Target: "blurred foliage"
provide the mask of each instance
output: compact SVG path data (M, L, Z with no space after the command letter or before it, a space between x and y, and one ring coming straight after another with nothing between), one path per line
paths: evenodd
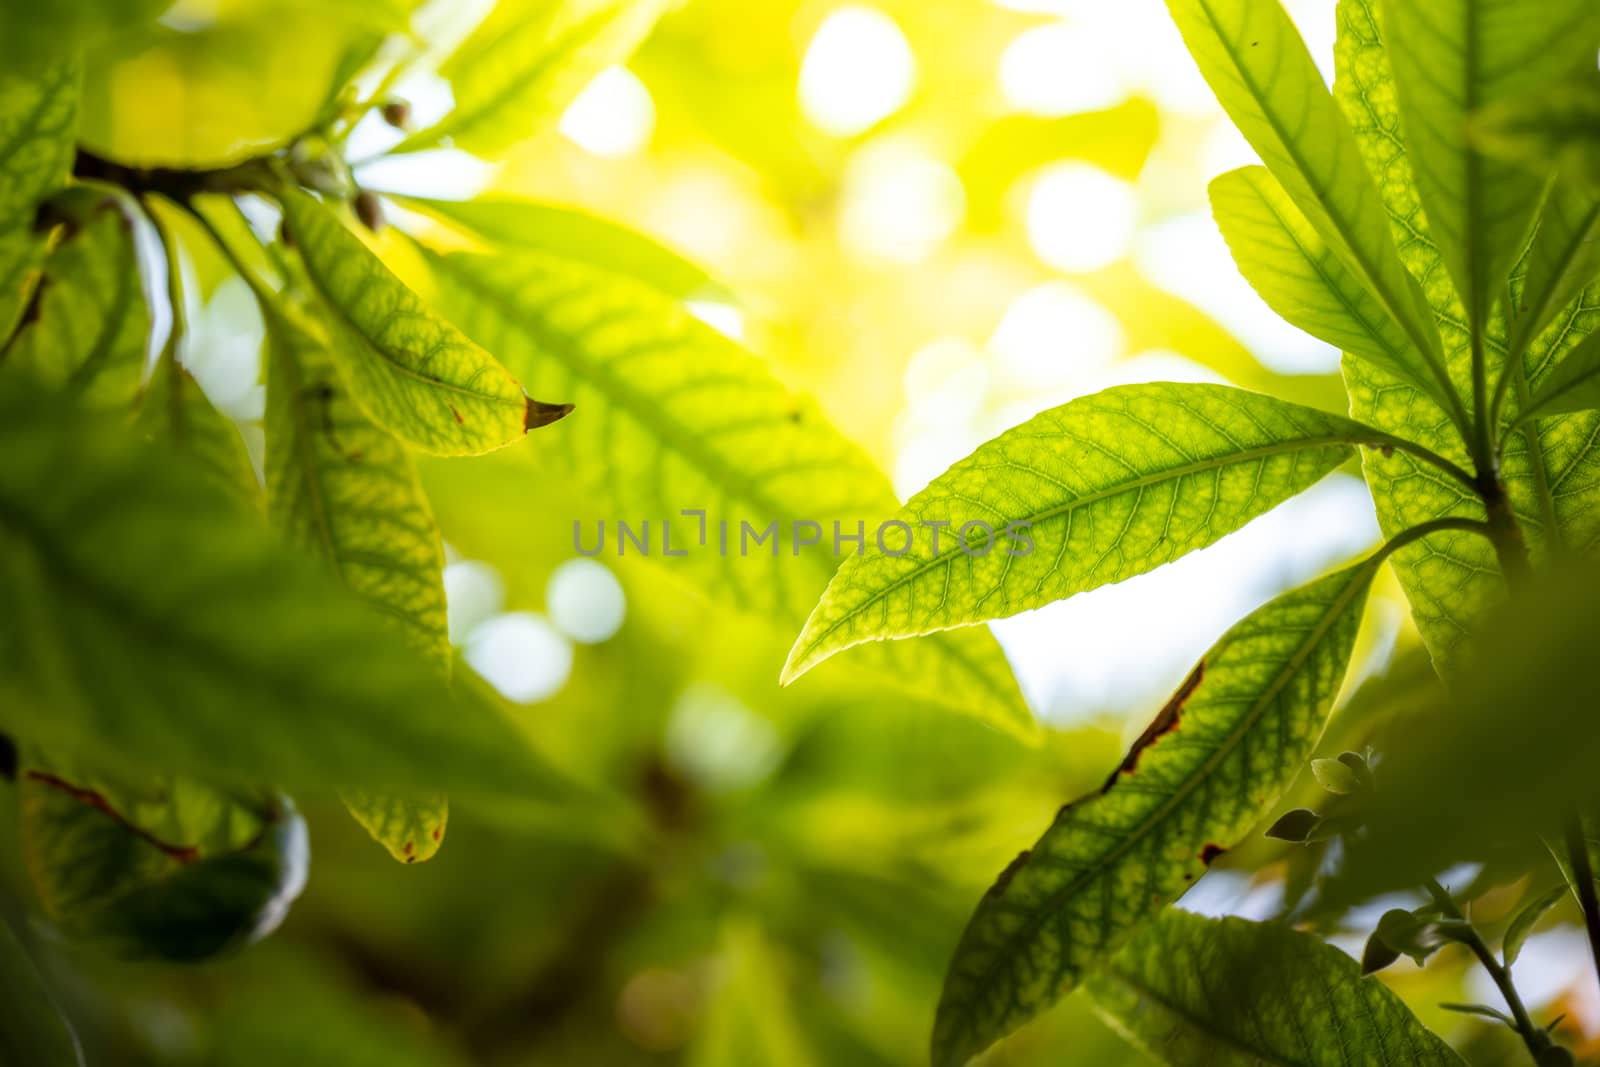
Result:
M982 889L1074 799L1098 790L1156 707L1072 705L1026 685L1039 736L987 630L889 646L780 690L778 670L834 561L673 561L603 553L626 613L602 638L583 638L558 609L577 522L669 520L664 483L712 493L739 462L781 518L878 517L981 441L1099 386L1157 376L1227 382L1334 414L1350 405L1331 348L1294 368L1260 341L1258 304L1236 316L1167 279L1206 271L1194 246L1157 239L1205 208L1205 181L1237 147L1204 88L1164 82L1185 60L1160 4L883 3L916 64L906 94L856 133L829 132L800 91L808 49L839 5L815 0L414 4L404 0L180 0L176 3L0 0L0 114L38 113L33 135L76 122L77 158L31 158L0 193L0 324L8 366L105 409L142 401L137 433L30 389L3 393L0 570L7 595L0 722L22 739L0 792L0 960L0 1063L72 1063L54 1008L74 1024L85 1063L129 1065L879 1065L923 1064L945 971ZM1587 573L1499 628L1518 671L1485 665L1447 702L1387 572L1338 635L1355 668L1317 756L1394 746L1373 795L1335 803L1307 770L1254 831L1292 809L1397 811L1369 841L1277 841L1252 831L1226 856L1184 852L1193 909L1297 919L1357 952L1378 915L1344 908L1469 860L1474 921L1559 980L1538 1006L1572 1048L1600 1033L1592 976L1566 970L1579 909L1548 894L1563 868L1542 850L1481 849L1533 826L1559 838L1559 808L1595 755L1579 663L1594 629ZM1303 950L1342 982L1355 965L1304 934L1168 914L1103 981L1126 986L1097 1004L1068 998L987 1054L986 1065L1146 1063L1135 1044L1186 1046L1136 1005L1161 992L1167 926L1204 926L1207 953L1245 955L1271 989L1271 958ZM1456 944L1381 976L1471 1063L1505 1063L1522 1051L1498 1022L1435 1007L1475 997L1468 951ZM1055 60L1119 91L1031 107L1002 77L1026 35L1066 27L1090 48ZM1481 135L1514 156L1556 138L1576 169L1593 153L1556 121L1588 101L1578 88L1545 109L1509 109ZM180 944L142 893L178 873L201 887L178 904L219 918L204 945ZM1113 219L1129 203L1134 218L1095 265L1065 265L1050 233ZM396 439L454 454L515 440L532 424L517 386L582 416L486 456L411 455ZM1110 192L1053 217L1048 176L1064 163L1089 166ZM128 958L107 937L200 957L283 921L260 945L192 968ZM607 363L661 337L637 397L606 378ZM441 383L498 413L492 441L436 403ZM544 668L555 684L519 691L492 639L521 625L512 668ZM427 621L412 643L367 641L368 614ZM1376 985L1326 1008L1339 1022L1398 1003ZM102 184L194 193L195 215L153 196L132 207ZM291 193L287 241L260 184L289 180L326 198ZM390 806L441 785L452 791L447 841L442 810ZM378 515L341 529L320 514L324 495ZM1350 887L1330 904L1321 878L1367 850ZM221 610L207 590L247 587L258 600ZM811 463L828 477L788 486L784 465ZM442 533L449 617L433 599ZM1153 677L1187 654L1151 648ZM83 592L97 581L122 594L109 608ZM243 664L220 677L196 648ZM255 787L294 787L298 811ZM1297 576L1283 563L1259 604ZM302 554L261 533L267 515ZM499 359L518 380L485 388ZM436 677L448 635L452 691ZM347 391L364 374L381 404ZM1448 781L1426 771L1448 750Z

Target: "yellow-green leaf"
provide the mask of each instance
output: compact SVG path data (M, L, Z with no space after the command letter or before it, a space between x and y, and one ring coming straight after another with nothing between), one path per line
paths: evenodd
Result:
M352 396L375 423L411 444L439 455L477 454L501 447L569 412L570 406L545 404L528 397L511 373L444 319L434 314L328 209L304 193L289 190L281 194L285 220L310 277L327 309L330 329L338 335L330 351Z
M1419 361L1412 342L1355 275L1337 257L1267 169L1253 165L1224 174L1209 185L1214 215L1241 273L1275 312L1292 324L1337 347L1376 362L1398 377L1407 377Z
M1406 335L1418 360L1407 366L1406 379L1446 404L1461 427L1469 422L1441 367L1439 338L1415 281L1407 274L1390 235L1383 204L1349 126L1339 112L1297 30L1277 0L1168 0L1168 5L1194 59L1225 110L1316 231Z
M1481 154L1468 143L1468 122L1478 110L1525 96L1595 64L1596 41L1600 39L1600 8L1590 0L1546 0L1534 10L1517 0L1383 0L1383 26L1411 165L1433 238L1464 302L1470 324L1485 328L1492 303L1500 296L1511 265L1522 249L1548 175Z
M798 626L837 566L832 523L852 537L861 523L867 539L896 506L892 490L867 456L831 428L813 405L782 388L756 359L647 284L539 252L515 256L431 255L442 304L474 338L494 349L523 378L571 397L585 414L544 435L529 453L537 478L557 473L576 479L596 505L587 519L607 521L608 538L616 538L616 521L653 520L657 562L729 607L782 628ZM882 649L863 664L875 676L924 701L974 714L1025 735L1036 729L999 647L986 632L951 635L921 648ZM761 533L775 523L782 538L741 549L742 523ZM795 545L793 522L815 523L823 532L813 545ZM674 558L662 557L659 522L670 523ZM705 511L703 538L700 518L681 514L685 508Z
M513 254L521 250L538 250L647 282L669 296L682 299L698 294L715 293L719 288L705 270L651 238L580 209L531 201L486 197L463 202L402 197L400 202L455 225L502 251Z
M22 72L8 70L0 74L0 232L31 225L39 202L64 184L72 164L80 91L81 70L77 62L62 62L41 70Z
M1555 365L1539 384L1518 416L1519 423L1555 415L1600 409L1600 331L1592 334L1568 355Z
M1153 383L1113 388L1051 409L987 442L914 495L894 519L912 532L902 553L899 540L845 560L806 623L784 670L786 682L846 648L869 641L913 636L1008 616L1142 573L1211 543L1318 481L1350 457L1356 445L1397 446L1393 439L1340 417L1223 385Z
M429 860L439 851L448 822L448 798L443 794L416 796L393 796L357 791L344 791L342 799L356 821L399 862L410 864Z
M1051 1006L1203 873L1217 855L1236 844L1271 807L1300 770L1320 734L1346 671L1371 580L1381 561L1380 555L1281 596L1241 621L1214 645L1138 740L1101 790L1064 807L1037 844L1019 856L981 900L954 953L936 1017L933 1039L934 1067L956 1067Z
M1379 981L1362 978L1358 963L1337 948L1282 923L1256 923L1237 918L1211 919L1172 909L1132 940L1088 985L1100 1015L1156 1061L1174 1067L1255 1067L1272 1063L1310 1067L1465 1067L1460 1055L1418 1021L1401 998Z
M1590 191L1560 179L1551 188L1527 256L1527 276L1520 293L1511 340L1511 350L1520 354L1585 287L1600 278L1600 189Z
M1600 73L1591 69L1578 77L1541 90L1529 96L1485 108L1473 117L1469 130L1475 145L1487 153L1506 158L1543 172L1555 166L1565 177L1585 184L1593 191L1600 191Z
M474 153L493 154L538 132L602 69L625 60L646 35L669 4L663 0L503 0L439 72L451 82L455 107L439 123L407 138L392 151L405 152L431 147L445 140Z

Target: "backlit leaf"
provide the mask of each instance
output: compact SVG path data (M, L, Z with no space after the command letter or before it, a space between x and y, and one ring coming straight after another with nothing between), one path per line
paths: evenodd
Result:
M132 443L121 427L103 418L76 414L61 402L12 382L0 395L0 512L0 596L14 608L0 620L0 662L4 684L0 728L56 750L97 752L211 780L327 789L336 786L413 791L447 789L506 798L551 797L563 789L508 724L476 705L456 702L435 666L386 636L381 618L332 583L322 566L278 546L278 537L239 509L179 458Z
M1595 63L1596 40L1600 40L1600 9L1589 0L1547 0L1533 17L1525 4L1504 0L1384 0L1383 22L1411 167L1433 238L1463 300L1470 322L1482 328L1526 237L1548 175L1482 155L1468 144L1468 122L1477 110L1522 97Z
M433 146L445 140L474 153L492 154L528 137L550 122L593 77L608 66L622 62L645 37L667 6L666 0L503 0L439 72L451 82L455 107L438 123L405 139L394 151L405 152Z
M289 191L282 196L285 219L311 279L328 308L329 326L338 336L330 350L345 383L370 418L380 426L413 445L438 454L479 454L519 439L527 430L550 423L571 409L533 401L503 366L449 323L432 313L332 212L304 193Z
M70 170L76 129L80 76L79 66L73 61L21 74L8 70L0 74L0 347L9 338L32 294L47 248L46 236L33 225L40 202L63 185Z
M35 1067L82 1067L83 1059L75 1034L46 988L37 970L8 924L0 921L0 988L6 991L0 1002L0 1047L7 1063Z
M325 341L269 303L264 311L269 346L266 471L271 517L293 542L326 561L345 584L388 614L409 644L447 676L451 665L443 577L443 545L406 447L366 419L337 376ZM428 859L438 850L447 820L448 802L442 794L399 798L351 791L344 799L359 822L402 863Z
M1432 238L1412 177L1396 94L1373 0L1339 0L1335 96L1351 122L1369 167L1376 175L1403 261L1421 283L1443 337L1450 376L1464 396L1471 393L1471 344L1465 309ZM1600 451L1595 445L1600 416L1588 414L1547 420L1506 440L1500 472L1536 554L1547 536L1537 497L1540 478L1553 487L1554 509L1564 537L1573 545L1588 545L1600 536L1600 514L1585 501L1600 469ZM1486 601L1504 588L1494 551L1484 538L1445 530L1399 552L1394 560L1416 623L1437 665L1451 671L1468 631ZM1362 461L1383 531L1391 536L1413 525L1447 516L1483 518L1482 503L1470 489L1441 477L1408 454L1368 452ZM1387 431L1403 427L1406 435L1457 462L1469 462L1461 436L1446 412L1430 397L1367 362L1348 359L1343 363L1353 415ZM1524 363L1534 390L1585 334L1600 326L1600 289L1590 288L1560 311L1548 328L1530 342ZM1505 357L1505 325L1498 315L1489 322L1487 345L1491 375Z
M402 197L400 202L458 226L509 254L525 249L541 251L647 282L667 295L681 299L716 289L716 284L703 269L645 235L576 208L536 202L488 197L463 202Z
M1407 378L1420 359L1399 323L1390 317L1353 272L1346 268L1266 169L1255 165L1227 173L1211 182L1210 196L1215 216L1240 271L1273 310L1290 323L1335 346L1378 363L1397 376Z
M1042 413L979 447L915 495L896 517L913 534L844 562L794 645L784 676L787 681L839 651L867 641L916 635L1008 616L1147 571L1213 542L1313 484L1350 457L1356 444L1385 445L1384 436L1337 416L1222 385L1154 383L1113 388ZM993 545L986 553L979 525L991 529ZM891 554L909 539L910 551Z
M1557 181L1551 189L1528 253L1527 277L1522 289L1512 336L1512 351L1522 351L1586 286L1600 278L1600 189L1585 192L1567 181Z
M781 627L798 626L837 566L833 522L849 537L864 527L866 539L896 505L888 483L864 454L827 425L815 407L781 387L758 360L645 284L539 253L500 258L458 254L429 257L441 287L440 302L470 335L497 351L520 376L571 397L586 414L541 437L529 454L537 471L573 476L596 503L588 519L606 521L607 537L618 538L615 522L652 520L659 562L728 606ZM876 675L925 700L987 718L1009 729L1029 734L1034 726L998 645L985 633L974 632L933 643L925 649L887 652L863 665ZM794 522L814 523L822 532L812 546L794 544ZM670 519L674 558L661 558L660 524ZM775 535L756 545L744 536L745 523L756 534L776 523ZM705 510L705 520L682 516L683 509Z
M1515 963L1527 938L1542 917L1553 907L1566 897L1569 889L1564 882L1554 886L1525 903L1518 911L1507 928L1502 941L1502 956L1505 966L1509 968Z
M8 349L0 366L5 373L25 375L43 385L78 395L97 407L130 408L141 389L151 324L130 224L119 206L107 200L46 258L37 306Z
M1600 409L1600 330L1586 339L1573 351L1555 365L1539 384L1518 418L1524 420L1568 413Z
M1294 780L1317 739L1346 672L1370 582L1382 558L1375 557L1277 598L1240 622L1214 645L1147 729L1100 791L1065 806L1036 846L1020 855L981 900L954 954L936 1018L933 1042L935 1067L958 1065L1051 1006L1204 872L1215 857L1239 841Z
M1256 923L1237 918L1212 919L1171 909L1128 944L1089 984L1097 1008L1108 1022L1161 1063L1176 1067L1251 1067L1268 1064L1338 1067L1356 1063L1373 1067L1461 1067L1464 1061L1440 1038L1423 1026L1397 995L1380 982L1363 978L1351 957L1314 936L1278 923Z
M1168 0L1168 5L1190 51L1226 111L1317 232L1410 340L1419 360L1408 367L1406 379L1457 410L1460 402L1444 380L1438 337L1421 296L1397 254L1378 193L1351 130L1332 99L1303 41L1277 0Z

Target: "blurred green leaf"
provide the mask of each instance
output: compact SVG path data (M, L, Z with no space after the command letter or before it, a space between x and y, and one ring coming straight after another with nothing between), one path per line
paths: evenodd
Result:
M806 1049L801 1025L794 1013L775 947L751 919L734 917L725 924L707 1016L686 1060L693 1067L744 1067L758 1063L766 1067L804 1067L817 1062Z
M1476 147L1485 153L1509 159L1543 172L1555 168L1574 181L1588 185L1591 191L1600 190L1600 74L1590 70L1575 78L1544 87L1526 96L1487 105L1470 119L1468 133Z
M1277 0L1168 0L1168 5L1190 51L1226 111L1330 249L1399 327L1428 365L1429 392L1459 410L1459 399L1450 392L1440 361L1439 340L1415 281L1408 275L1391 238L1378 191L1363 164L1361 152L1294 25Z
M593 77L608 66L625 61L667 7L666 0L503 0L439 71L451 83L455 106L440 122L405 139L391 151L401 153L433 147L444 141L477 154L491 155L527 138L553 119Z
M1592 713L1592 681L1586 670L1600 616L1600 575L1591 562L1552 567L1485 622L1472 647L1481 653L1463 664L1449 695L1439 695L1396 724L1383 744L1380 786L1368 799L1366 834L1348 843L1346 862L1325 889L1330 908L1389 889L1409 887L1455 863L1493 858L1503 848L1527 841L1530 829L1556 826L1572 804L1592 809L1600 800L1592 769L1600 755L1600 730Z
M1040 1013L1076 986L1091 969L1204 873L1214 858L1238 842L1299 774L1341 686L1379 555L1277 598L1240 622L1216 643L1142 735L1101 790L1064 807L1036 846L1020 855L982 899L954 954L936 1018L933 1043L935 1067L958 1065Z
M130 219L117 201L102 200L45 261L38 303L6 351L3 367L6 374L26 375L41 384L78 395L97 407L130 409L142 387L152 319L145 298Z
M1539 384L1517 417L1519 423L1536 418L1592 410L1600 407L1600 333L1598 329L1560 361Z
M457 703L434 665L389 639L379 617L334 586L322 567L280 549L272 533L240 512L176 456L131 444L118 425L72 411L59 401L14 384L0 391L0 450L11 458L0 470L0 534L6 545L0 588L14 609L0 623L0 662L4 667L0 723L53 749L94 751L215 780L328 789L338 786L426 790L445 788L482 796L529 799L561 794L561 787L507 724L474 705Z
M76 62L65 62L28 74L9 71L0 76L0 171L5 177L4 187L0 189L0 230L31 223L39 202L63 185L71 169L80 92L81 69Z
M83 1067L82 1054L72 1028L49 993L28 955L8 924L0 921L0 988L6 993L0 1000L0 1062L9 1067Z
M1568 888L1564 883L1556 885L1532 898L1520 908L1505 931L1502 944L1502 955L1505 966L1509 968L1515 963L1527 938L1542 917L1566 896Z
M15 4L0 5L0 62L7 70L34 76L50 65L72 57L85 45L91 45L138 28L152 21L173 4L174 0L58 0L47 5Z
M1089 985L1097 1007L1109 1021L1159 1062L1176 1067L1239 1067L1276 1062L1331 1067L1354 1063L1383 1067L1461 1067L1465 1062L1413 1016L1398 996L1378 981L1364 980L1350 957L1314 936L1276 923L1255 923L1236 918L1208 919L1173 909L1129 943Z
M1113 388L1042 413L981 446L915 495L895 518L908 528L907 551L895 555L882 546L845 561L801 632L783 672L786 683L839 651L870 640L911 636L1008 616L1153 569L1218 539L1313 484L1350 457L1354 445L1387 445L1385 437L1340 417L1234 388L1207 384L1154 383ZM988 529L987 542L966 530L973 523Z
M451 665L440 537L411 459L401 443L368 421L338 378L325 342L271 303L263 304L269 354L268 365L266 474L271 515L292 543L326 561L345 584L389 615L413 648L447 675ZM401 863L422 862L438 851L447 821L448 803L443 795L413 798L350 792L345 799L355 817Z
M86 50L80 142L98 156L135 167L221 168L279 148L314 128L339 80L353 73L345 66L354 42L372 40L373 30L362 22L336 17L359 6L349 0L319 3L302 0L221 0L205 8L185 3L189 15L105 35Z
M1596 40L1600 40L1600 8L1588 0L1550 0L1540 5L1538 18L1503 0L1384 0L1384 30L1391 44L1389 54L1409 155L1420 200L1436 244L1464 302L1470 325L1484 327L1512 264L1523 247L1548 175L1481 155L1467 143L1468 122L1476 110L1525 96L1595 63Z
M411 444L439 455L477 454L501 447L566 414L570 407L549 405L529 398L515 378L489 354L431 311L327 208L298 190L285 190L281 198L285 220L308 273L327 309L327 325L335 336L329 352L353 398L378 425Z
M595 514L616 537L616 522L670 521L675 558L660 561L722 602L779 627L798 625L838 563L830 549L835 521L850 536L861 522L870 541L874 523L894 510L893 493L869 459L828 425L814 406L780 387L760 362L646 284L582 265L532 252L512 258L430 254L443 306L475 338L495 349L520 376L573 397L583 414L543 437L529 454L536 470L574 476L595 502ZM1025 737L1036 729L999 648L987 633L973 632L904 651L881 648L863 664L880 678L936 704L974 714ZM789 536L794 522L813 522L823 531L814 546L794 545ZM775 522L778 534L743 551L741 523L761 532ZM704 520L683 516L684 509L704 509Z
M705 270L641 233L576 208L536 202L489 197L463 201L400 197L401 205L414 208L459 227L510 255L524 249L540 251L643 281L676 299L715 293L720 289Z
M1241 273L1274 311L1292 324L1345 351L1373 361L1427 392L1435 388L1427 364L1396 320L1390 317L1353 271L1346 268L1265 167L1252 166L1225 173L1209 185L1214 214Z
M237 425L213 406L189 371L169 352L165 353L151 375L140 402L136 425L148 441L159 442L191 459L217 489L231 494L251 508L260 508L261 490L249 453Z
M219 849L203 849L189 840L163 840L119 810L113 797L33 765L22 772L20 791L22 846L30 876L46 912L63 932L126 956L196 963L261 938L278 926L305 884L308 860L304 823L285 798L263 803L248 838ZM225 827L237 818L233 805L216 810ZM184 801L176 794L168 803L175 808Z

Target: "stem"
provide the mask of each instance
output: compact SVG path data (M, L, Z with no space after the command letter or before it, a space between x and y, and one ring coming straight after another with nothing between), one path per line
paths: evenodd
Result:
M1442 455L1416 442L1402 438L1385 434L1378 439L1367 443L1369 447L1378 448L1386 452L1395 451L1409 455L1435 467L1474 491L1478 491L1478 480L1474 475Z
M1518 1032L1536 1063L1552 1043L1547 1033L1533 1022L1515 987L1509 971L1487 946L1446 890L1434 879L1430 878L1425 886L1444 915L1463 924L1467 933L1460 939L1472 952L1496 986L1506 1003Z

